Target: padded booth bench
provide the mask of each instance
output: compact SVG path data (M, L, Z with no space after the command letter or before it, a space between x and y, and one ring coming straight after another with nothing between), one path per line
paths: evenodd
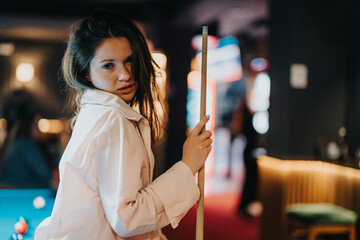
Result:
M348 234L350 240L355 240L355 228L357 219L357 215L354 211L329 203L302 203L298 204L294 204L287 206L286 213L288 220L288 229L289 239L295 239L301 236L307 236L307 240L314 240L321 234L331 235L338 234Z
M329 203L352 211L360 217L360 169L316 160L287 160L279 159L267 156L262 156L257 160L259 169L259 198L263 205L263 211L259 223L259 240L284 240L289 238L287 208L295 204L300 204ZM334 222L331 222L330 226L327 230L335 231L337 229L352 228L351 224L337 224L340 226L336 228ZM340 236L321 236L317 239L343 239L347 236L344 234ZM359 240L360 226L358 221L355 228L357 237ZM340 209L333 206L325 205L326 208L330 208L331 217L335 209ZM318 227L313 232L319 231L322 226L312 225ZM311 207L311 204L301 210ZM350 232L353 230L345 230ZM309 227L307 232L309 234ZM329 209L326 212L327 215Z

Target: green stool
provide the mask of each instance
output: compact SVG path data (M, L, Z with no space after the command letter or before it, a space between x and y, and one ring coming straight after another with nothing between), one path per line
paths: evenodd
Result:
M308 237L307 240L315 240L319 234L337 234L348 233L349 237L349 240L355 240L355 227L357 219L357 215L355 212L336 205L327 203L303 203L299 204L294 204L287 207L286 212L289 221L288 228L291 237L295 237L306 233Z

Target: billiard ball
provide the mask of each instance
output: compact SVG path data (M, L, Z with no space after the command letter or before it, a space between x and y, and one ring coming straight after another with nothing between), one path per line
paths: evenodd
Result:
M28 224L24 221L19 221L17 222L16 222L14 227L15 231L19 234L25 234L28 228Z
M39 196L37 197L35 197L33 201L33 205L36 209L40 209L44 208L45 204L45 199L43 197Z

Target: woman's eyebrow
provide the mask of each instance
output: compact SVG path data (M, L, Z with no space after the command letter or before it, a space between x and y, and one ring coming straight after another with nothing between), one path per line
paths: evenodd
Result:
M104 59L100 61L100 63L105 62L116 62L116 60L114 59ZM125 62L126 61L132 60L132 54L130 55L125 58Z
M111 59L104 59L100 61L100 63L105 62L114 62L117 60Z
M132 56L134 55L130 54L132 55L127 56L125 60L126 61L132 60Z

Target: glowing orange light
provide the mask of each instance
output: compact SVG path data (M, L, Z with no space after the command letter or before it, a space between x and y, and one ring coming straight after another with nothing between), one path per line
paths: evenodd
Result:
M192 71L188 74L187 79L188 87L193 90L200 89L201 83L201 73L198 71Z
M0 118L0 130L3 129L5 129L7 125L7 123L6 119L2 118Z
M38 127L41 132L46 133L59 133L63 131L64 129L64 125L62 121L57 119L40 119L38 122Z

